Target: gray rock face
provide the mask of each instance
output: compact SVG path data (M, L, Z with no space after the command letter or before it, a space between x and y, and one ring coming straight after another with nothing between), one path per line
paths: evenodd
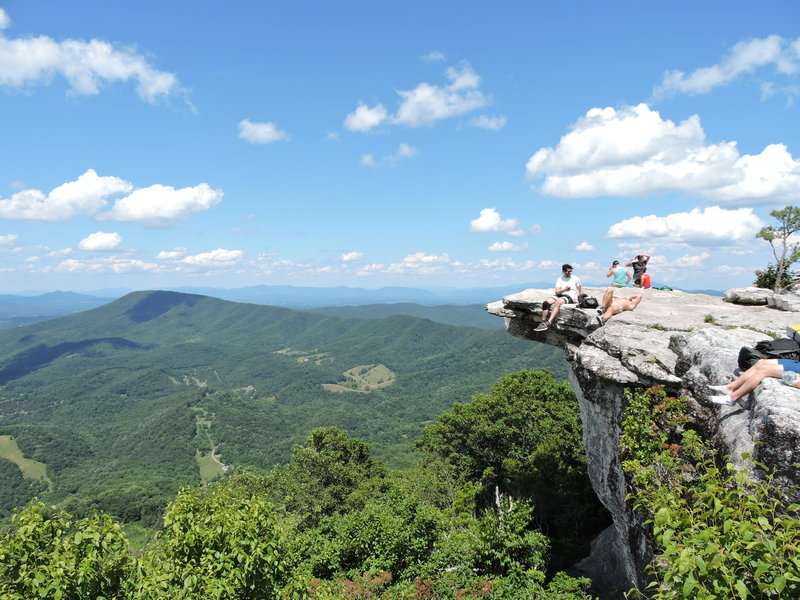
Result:
M709 295L657 290L615 289L615 295L645 294L637 310L616 315L601 327L596 311L565 304L548 331L533 331L540 320L541 303L552 294L552 290L525 290L485 306L490 313L504 318L507 331L517 337L564 347L571 367L571 381L578 397L591 481L597 495L613 516L619 561L628 583L643 583L643 569L653 556L642 528L625 502L627 490L619 456L619 444L625 388L663 385L669 395L687 397L694 421L730 455L730 459L746 468L749 463L741 457L745 453L775 470L777 480L787 491L800 482L800 389L787 387L778 379L767 379L740 404L730 407L709 404L709 386L733 381L738 373L738 350L774 335L783 336L787 325L800 325L800 307L794 294L779 310L775 302L741 304ZM601 300L604 288L583 290ZM795 489L792 501L800 501L800 495Z

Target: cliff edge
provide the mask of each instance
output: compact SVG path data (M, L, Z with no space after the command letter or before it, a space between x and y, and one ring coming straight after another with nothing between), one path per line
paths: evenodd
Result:
M504 318L506 330L515 336L564 348L571 368L571 381L578 397L591 481L597 495L613 516L613 528L593 550L605 558L583 561L583 573L594 578L602 577L631 585L644 583L644 569L653 557L651 545L625 499L629 492L618 454L625 388L663 385L669 395L688 398L691 415L699 428L739 465L748 466L742 455L747 454L774 470L777 483L799 500L800 476L800 389L790 388L777 379L767 379L738 406L729 407L711 404L707 399L713 394L707 386L731 382L738 374L737 357L741 346L754 346L758 341L784 335L787 325L800 325L800 297L751 288L728 291L725 298L684 292L625 288L614 290L619 297L641 292L645 295L636 311L620 313L601 326L596 310L565 305L549 330L539 332L533 331L540 321L541 303L552 295L552 290L528 289L487 305L487 312ZM585 292L601 300L605 288L584 288ZM607 573L609 564L618 565L618 573Z

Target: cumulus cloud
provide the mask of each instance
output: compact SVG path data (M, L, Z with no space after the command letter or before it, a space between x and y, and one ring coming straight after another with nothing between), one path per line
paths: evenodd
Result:
M347 116L344 123L344 127L349 131L362 132L370 130L384 122L388 116L387 110L380 104L372 108L360 102L355 111Z
M35 189L24 190L16 193L7 199L0 199L0 218L15 220L58 222L67 221L80 214L94 214L105 206L110 196L128 192L133 188L132 184L117 177L99 176L93 169L89 169L76 180L60 185L47 194Z
M78 243L78 248L82 250L93 251L109 251L118 248L122 242L122 236L114 232L110 233L99 231L89 235Z
M161 251L157 254L156 258L160 260L177 260L183 258L187 253L187 248L183 247L177 247L172 250L166 251Z
M120 81L135 81L137 94L144 100L150 103L179 92L183 93L174 74L158 70L152 66L146 58L128 48L120 48L106 42L94 39L89 41L71 40L57 41L45 36L10 39L2 33L11 23L4 10L0 16L0 86L20 88L49 83L56 75L65 78L69 85L71 93L79 95L97 95L102 85Z
M67 259L63 261L53 269L58 272L75 273L113 273L118 274L132 272L158 272L163 270L161 266L157 264L135 259L112 257L107 258L85 260Z
M575 123L555 148L542 148L532 155L526 166L526 175L532 179L545 178L540 190L546 194L564 198L596 197L605 195L639 197L668 192L694 193L712 202L731 205L742 205L746 203L776 204L794 201L800 191L800 162L792 157L783 144L768 145L759 155L740 155L735 142L708 144L698 116L693 116L678 124L663 118L645 104L617 109L611 107L591 109Z
M577 251L592 251L596 248L595 247L587 242L583 241L575 247L576 252Z
M685 267L692 268L703 267L706 259L707 259L711 256L708 252L704 252L698 255L685 255L673 260L669 261L669 266L674 267Z
M65 183L46 193L36 189L28 189L15 193L9 198L0 198L0 218L26 221L65 222L79 215L95 216L96 220L141 222L162 224L170 220L186 218L192 213L208 209L220 201L223 195L223 191L211 189L206 183L177 190L170 186L158 185L137 189L129 182L117 177L98 175L92 168L73 181ZM99 213L115 197L114 205L111 210L104 213Z
M655 215L639 216L624 220L611 226L606 234L607 238L635 238L667 241L671 243L687 243L695 245L734 245L739 242L753 240L755 235L765 224L759 217L753 214L753 208L744 208L732 210L713 206L702 209L696 208L688 212L675 213L660 217Z
M205 267L223 267L232 266L242 261L244 254L242 250L231 250L220 248L213 251L187 256L181 261L190 265Z
M469 231L475 233L504 232L510 232L510 234L514 234L520 231L520 226L518 220L513 218L504 220L495 207L482 209L478 218L471 221Z
M251 122L248 118L239 122L239 138L253 144L270 144L279 141L287 141L291 138L285 131L281 130L272 122Z
M501 242L496 242L489 246L487 250L494 252L515 252L519 251L528 250L529 248L528 244L524 244L520 245L514 244L508 241Z
M446 68L445 75L448 83L441 85L433 85L425 82L418 84L413 90L397 90L400 102L396 112L391 115L381 103L372 108L360 102L355 111L347 116L344 123L345 128L351 131L365 132L384 123L417 127L433 124L440 120L461 115L486 106L490 100L479 88L481 79L467 63L463 63L458 66Z
M800 68L800 39L788 40L777 35L771 35L764 38L746 40L736 44L719 64L700 68L687 75L683 72L675 70L665 73L661 83L654 89L654 95L659 96L673 93L700 94L706 93L716 87L727 84L741 76L767 66L772 66L779 74L796 74Z
M196 186L175 189L174 187L158 184L136 190L123 198L116 200L112 209L97 216L97 220L127 222L141 222L151 224L162 224L169 221L188 218L192 213L204 211L209 209L222 200L223 191L213 189L204 182Z
M437 62L446 60L446 56L440 51L433 51L421 56L420 59L425 62Z
M481 128L493 131L498 131L506 126L507 120L505 116L494 116L480 115L470 120L470 124L475 127Z
M405 143L401 143L396 151L392 154L377 158L372 153L363 154L359 162L362 166L371 167L376 167L384 165L396 166L402 160L416 156L418 152L416 148Z
M399 273L404 274L408 273L419 274L433 274L441 271L444 265L451 262L450 258L447 254L435 255L425 254L423 251L405 256L400 262L391 264L386 271L390 273Z
M363 253L355 251L351 252L345 253L340 256L340 260L346 262L352 261L359 260L364 257Z
M0 235L0 248L7 248L16 246L18 239L18 235L14 234L9 234L5 235Z

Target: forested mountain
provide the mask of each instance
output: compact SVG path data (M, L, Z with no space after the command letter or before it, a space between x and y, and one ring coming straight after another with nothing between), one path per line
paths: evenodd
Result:
M332 306L309 309L313 312L346 318L383 318L399 314L428 319L435 322L459 326L463 325L487 329L497 329L503 327L503 321L485 311L483 303L464 306L446 305L428 306L407 302L396 303L347 306Z
M422 428L455 403L467 401L474 392L486 391L502 374L526 368L550 367L560 379L567 374L563 354L550 347L517 340L503 331L451 326L401 314L381 319L347 319L275 307L235 303L203 296L169 292L136 292L96 309L0 332L0 438L16 443L23 459L45 464L47 478L22 479L20 470L0 481L2 510L37 492L81 515L96 507L126 520L151 524L178 486L211 478L226 465L252 465L266 469L289 458L289 449L315 427L336 426L372 444L375 456L401 467L417 461L412 447Z

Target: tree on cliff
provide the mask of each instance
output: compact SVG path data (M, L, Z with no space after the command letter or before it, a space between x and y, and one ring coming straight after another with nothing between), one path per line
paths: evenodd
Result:
M770 245L776 262L774 270L770 264L767 269L759 273L755 284L761 287L771 284L772 289L777 292L782 288L791 287L797 280L789 274L792 264L800 260L800 242L790 242L792 236L800 230L800 208L796 206L788 206L782 209L773 211L769 214L779 221L777 226L766 226L757 233L756 237L766 240ZM774 283L771 279L774 274Z

